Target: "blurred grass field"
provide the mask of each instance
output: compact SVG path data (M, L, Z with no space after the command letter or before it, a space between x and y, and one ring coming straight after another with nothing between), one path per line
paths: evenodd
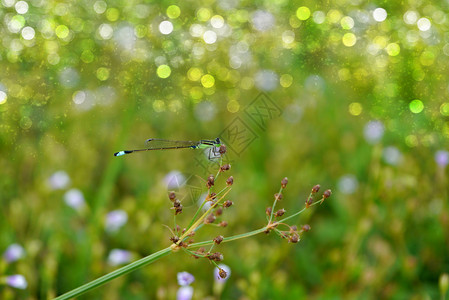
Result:
M321 206L315 206L295 220L296 225L310 224L311 229L298 244L290 244L271 233L218 246L232 272L222 291L221 299L447 299L449 265L448 152L449 122L449 34L448 2L405 1L401 2L246 0L160 1L26 1L2 0L0 6L0 211L0 299L49 299L118 268L110 255L113 248L126 250L125 260L133 261L169 246L170 233L162 224L171 226L173 217L167 192L174 189L184 197L185 210L178 220L185 227L195 212L199 195L207 190L202 182L214 168L200 150L152 151L114 158L115 151L142 148L147 138L190 140L222 138L229 148L224 160L230 162L234 185L228 197L234 204L223 217L230 224L225 228L205 228L196 241L251 231L265 225L265 207L270 206L284 176L290 178L281 205L290 213L302 208L311 188L318 183L333 190L333 196ZM186 271L195 276L193 299L215 299L213 265L177 252L88 293L78 299L175 299L178 286L176 273ZM12 287L7 276L21 274L27 283Z

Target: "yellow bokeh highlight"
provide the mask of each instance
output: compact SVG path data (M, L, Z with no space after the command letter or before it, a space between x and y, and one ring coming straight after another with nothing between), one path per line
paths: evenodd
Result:
M157 73L158 77L163 78L163 79L168 78L171 74L171 68L167 65L160 65L157 69Z
M234 113L238 112L240 108L240 103L239 105L238 101L234 100L230 100L227 104L227 110L232 113Z
M118 20L120 13L120 11L116 8L108 8L106 12L106 17L109 21L113 22Z
M441 115L445 116L449 116L449 103L447 102L446 102L442 104L441 103L440 110Z
M206 8L200 8L197 12L197 19L200 21L204 22L208 21L211 17L212 13L210 9Z
M433 52L429 50L424 50L426 51L423 51L420 57L420 63L424 66L431 66L434 62L436 58L436 56Z
M343 35L342 40L343 44L347 47L351 47L355 45L357 40L355 34L351 33L347 33Z
M330 9L327 15L327 19L328 19L330 23L334 23L334 24L339 22L340 21L342 17L342 13L339 11L335 9Z
M176 5L171 5L167 8L166 13L169 18L174 19L178 18L180 16L181 12L180 8Z
M361 104L357 102L354 102L349 105L349 113L354 116L359 116L362 112L363 108Z
M386 50L389 56L395 56L399 55L400 51L400 46L396 43L391 43L387 45Z
M215 82L215 78L211 75L209 74L205 74L205 75L201 77L201 83L205 88L209 88L213 86L214 86Z
M102 81L104 81L108 79L110 75L110 70L109 68L101 67L97 69L96 74L97 78Z
M296 12L296 17L300 20L306 20L310 17L311 13L309 8L304 6L300 7L299 7Z
M195 87L191 88L189 93L191 98L197 100L201 99L203 97L203 93L202 88L198 87Z
M374 43L380 47L378 48L382 48L381 49L386 47L388 40L385 36L376 36L373 40Z
M63 39L69 36L69 30L67 26L63 25L58 25L55 30L55 34L56 34L58 38Z
M351 77L351 75L350 70L346 68L343 68L338 71L338 75L340 79L340 80L345 81L349 80Z
M85 63L91 63L94 59L94 53L93 55L92 51L88 50L84 50L81 55L81 60Z
M299 28L301 26L301 22L299 21L297 17L292 15L289 19L289 23L292 28Z
M421 100L417 99L413 100L412 100L409 105L409 108L411 112L417 114L423 111L424 107L423 102Z
M292 85L293 81L293 77L289 74L283 74L280 78L280 85L285 88L290 87Z
M177 112L181 110L182 109L182 105L181 101L177 100L172 100L168 105L169 110L173 112Z
M406 144L410 147L414 147L418 146L418 138L414 135L408 135L405 139Z
M193 67L189 69L187 73L187 77L192 81L196 81L200 80L200 79L203 74L203 71L199 68Z
M165 111L166 107L165 109L165 102L161 100L155 100L153 103L153 108L155 112L161 112Z

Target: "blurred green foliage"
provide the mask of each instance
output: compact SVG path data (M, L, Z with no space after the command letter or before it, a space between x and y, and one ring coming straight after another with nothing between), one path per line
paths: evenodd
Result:
M449 125L448 77L449 57L449 4L444 1L288 1L284 0L168 1L28 1L2 0L0 7L0 171L0 250L3 254L11 244L22 245L25 255L12 263L4 253L0 276L23 274L29 286L23 290L0 285L1 299L49 299L117 268L107 261L111 249L130 250L133 261L169 245L169 232L161 224L172 224L172 213L167 196L166 175L175 170L197 182L178 191L185 194L185 210L179 221L185 227L196 208L196 197L206 189L197 176L205 178L211 173L204 156L189 150L143 153L113 158L114 151L144 147L143 142L150 137L191 140L221 136L230 148L226 158L231 162L235 184L228 198L236 204L224 215L229 227L206 229L196 240L237 234L264 226L266 207L270 205L284 175L290 179L281 205L289 212L301 208L312 186L317 183L334 191L330 200L301 216L297 225L308 223L313 229L295 246L270 234L219 246L232 273L223 291L222 299L435 299L440 296L439 277L449 271L449 223L447 170ZM213 265L176 253L85 295L79 299L175 299L177 272L188 271L194 275L195 300L213 295ZM127 222L116 231L106 230L107 213L116 210L126 211ZM271 115L257 104L257 96L282 112ZM231 128L245 131L243 141L231 134ZM248 115L256 110L265 115L261 126L259 115ZM84 199L85 206L78 208L71 202Z

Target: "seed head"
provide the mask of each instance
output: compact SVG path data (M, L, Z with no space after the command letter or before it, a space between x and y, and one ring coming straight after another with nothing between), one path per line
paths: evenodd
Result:
M223 255L219 252L214 252L216 253L212 253L208 255L208 257L210 260L217 261L222 261L224 259Z
M217 216L221 216L223 212L223 211L222 207L218 207L215 211L215 215Z
M174 191L171 191L169 194L169 198L172 202L173 201L176 199L176 195Z
M225 270L221 268L219 270L219 274L220 278L224 279L225 278L227 277L227 274Z
M272 211L272 207L267 207L266 210L266 215L269 216L271 215Z
M182 212L183 206L181 205L177 206L179 207L175 207L175 215L181 214Z
M312 188L312 193L317 193L319 190L320 189L320 185L318 184L316 185Z
M216 219L216 218L212 213L207 216L209 217L206 217L205 221L204 219L205 224L209 224L213 223Z
M173 201L173 205L175 208L181 206L181 204L180 200L176 199Z
M279 201L282 200L283 196L281 193L278 193L274 194L274 196L275 200Z
M221 227L227 227L228 223L225 221L221 221L218 225Z
M226 181L226 183L228 187L233 185L233 180L234 182L233 176L230 176Z
M219 149L219 153L222 155L224 155L227 151L227 147L223 144L222 144Z
M220 167L220 171L223 172L228 170L232 167L231 166L230 164L226 164Z
M278 210L275 214L275 217L279 217L285 214L286 210L282 208L283 209Z
M210 189L213 185L214 187L214 177L213 175L209 175L209 177L207 178L206 187Z
M309 206L313 204L313 198L311 197L309 197L306 202L306 208L307 208L311 207Z
M286 177L284 177L281 182L281 187L284 188L285 188L288 183L288 178Z
M295 233L296 234L292 234L289 238L289 240L288 238L289 242L294 243L298 243L300 239L299 235Z
M227 200L223 203L223 207L226 208L227 208L233 205L233 202L229 200Z
M302 231L305 232L309 231L311 228L311 226L307 224L306 224L302 226Z
M323 193L323 197L325 198L329 198L330 197L332 193L330 189L328 189Z
M214 240L214 243L218 245L219 244L223 241L223 237L224 236L220 235L218 236L215 238L214 238L213 242Z

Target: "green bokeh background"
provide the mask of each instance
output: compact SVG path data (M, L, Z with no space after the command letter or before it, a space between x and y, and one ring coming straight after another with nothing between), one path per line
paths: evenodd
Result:
M235 183L228 197L236 204L222 218L230 223L226 228L205 228L195 241L242 233L265 226L265 208L270 205L283 177L290 178L281 204L290 214L302 208L312 186L318 183L334 192L329 201L306 212L292 223L312 225L299 244L290 244L274 235L263 235L218 246L232 272L222 292L221 299L438 299L441 295L440 277L449 271L449 223L447 169L435 162L435 154L448 148L449 3L444 1L260 1L70 1L28 1L28 10L23 13L24 1L3 0L0 5L0 202L0 253L15 242L25 248L25 256L14 263L1 262L0 275L22 274L29 284L25 291L0 285L0 299L44 299L53 297L116 269L107 262L108 253L115 248L130 250L134 260L169 246L169 235L163 224L173 224L165 175L175 170L195 182L191 185L206 190L197 176L205 179L213 168L202 154L191 150L140 153L123 157L113 157L114 151L144 147L144 141L151 137L187 140L222 137L230 147L225 159L231 162ZM221 297L214 293L213 265L178 252L80 297L86 299L174 299L178 286L175 274L185 270L195 275L194 298ZM257 97L279 108L279 113L267 116L262 127L247 114L258 106ZM186 226L197 208L190 186L179 187L185 206L179 225ZM128 213L128 222L114 233L105 231L106 213L119 209ZM64 203L65 192L74 188L82 191L87 205L78 211ZM65 171L71 181L59 189L52 187L49 178L58 171ZM365 132L369 122L379 122L384 130L379 139L370 141ZM239 128L255 138L248 143L226 133L239 121ZM160 33L160 22L171 21L174 30L168 34ZM157 69L166 64L171 70L167 78L159 78ZM217 40L207 45L205 31L216 32ZM409 104L414 100L422 101L423 110ZM382 20L379 7L387 10L386 20ZM220 29L211 25L220 20L225 22Z

